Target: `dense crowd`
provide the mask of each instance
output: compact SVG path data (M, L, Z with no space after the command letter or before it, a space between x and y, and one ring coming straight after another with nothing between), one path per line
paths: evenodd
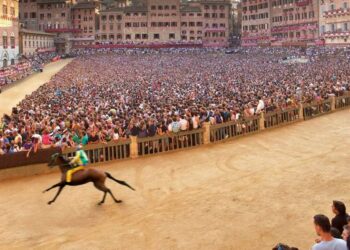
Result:
M350 217L346 211L346 207L344 203L340 201L333 201L332 206L332 211L335 216L330 220L326 215L320 214L315 215L313 219L314 221L315 231L318 237L315 241L315 243L310 250L350 250ZM298 248L288 246L280 243L275 246L272 250L298 250Z
M223 50L179 49L153 50L130 49L116 50L103 49L99 50L79 50L72 52L77 58L56 75L46 84L28 96L15 108L10 116L4 116L0 124L0 154L9 153L25 150L52 147L67 147L119 140L131 136L145 137L200 128L203 122L218 124L232 120L245 119L264 111L268 112L295 106L300 102L320 101L334 95L340 95L349 90L350 76L349 58L346 50L317 49L307 51L296 49L241 49L232 54L225 54ZM289 63L288 58L307 58L307 63Z
M0 92L1 94L1 89L5 86L15 82L24 78L28 76L34 72L40 71L43 67L43 65L49 62L58 55L54 51L49 53L45 53L37 54L33 56L21 58L17 64L8 66L8 67L1 68L0 73Z

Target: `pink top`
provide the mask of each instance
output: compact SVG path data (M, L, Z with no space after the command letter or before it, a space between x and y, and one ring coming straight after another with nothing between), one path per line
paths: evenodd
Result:
M42 137L42 143L45 145L51 145L50 137L49 134L44 134Z

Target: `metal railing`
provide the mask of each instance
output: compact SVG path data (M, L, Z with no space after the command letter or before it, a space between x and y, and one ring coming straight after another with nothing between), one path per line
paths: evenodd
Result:
M160 135L152 137L141 138L137 138L138 154L140 156L152 155L166 152L196 147L203 144L203 137L204 129L196 129L194 130L187 131L176 133L172 133L164 135Z
M250 134L256 132L260 130L259 121L259 116L253 116L253 117L242 119L243 120L232 121L220 124L212 125L210 127L210 142L216 142L231 138L245 135Z
M84 149L89 159L90 163L95 164L93 163L98 163L105 162L130 158L130 138L125 140L121 140L117 142L111 142L103 144L99 143L100 144L95 144L85 145ZM68 157L74 157L76 149L72 148L68 148L63 151L64 155Z
M299 120L299 108L297 107L295 108L290 108L286 110L278 111L269 113L265 113L264 118L264 125L265 129L275 127L292 123Z
M304 104L303 106L303 110L304 120L312 119L312 118L329 113L332 111L332 104L330 99L329 99L321 101L308 104Z

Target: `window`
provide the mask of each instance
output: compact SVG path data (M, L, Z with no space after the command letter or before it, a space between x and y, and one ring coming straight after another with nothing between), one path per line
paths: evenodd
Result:
M334 32L335 30L335 24L331 24L331 31Z
M136 37L134 38L138 40L141 39L141 34L137 34L134 36Z
M44 14L40 14L40 20L43 20L44 18Z
M10 15L15 16L15 11L14 7L10 7Z
M225 18L225 14L224 13L220 13L220 18Z
M154 34L153 37L155 39L160 39L160 35L158 34Z
M51 13L48 13L47 16L48 19L51 19Z
M131 39L131 35L129 34L127 34L126 37L127 40L130 40Z
M112 30L113 30L114 26L113 28L113 24L110 24L110 25L109 29Z
M152 5L151 8L151 10L156 10L156 6L154 5Z
M15 63L15 59L11 59L11 65L14 65Z
M169 39L175 39L175 34L174 33L170 33L169 35Z
M3 5L3 15L7 15L7 6L5 5Z
M7 67L8 66L7 59L3 59L3 67Z
M27 19L28 17L28 13L24 13L24 18Z
M344 23L344 31L348 31L348 23Z
M158 8L158 10L163 10L163 6L159 5Z
M348 6L347 2L344 2L343 4L343 8L346 9L348 8Z
M8 40L6 35L4 35L3 38L3 48L7 48L8 46Z
M142 39L148 39L148 34L142 34Z
M10 40L11 48L15 48L15 37L13 36L11 36Z
M176 10L177 9L176 5L172 5L171 8L172 10Z
M30 18L35 19L36 17L36 12L32 12L31 14L30 12Z

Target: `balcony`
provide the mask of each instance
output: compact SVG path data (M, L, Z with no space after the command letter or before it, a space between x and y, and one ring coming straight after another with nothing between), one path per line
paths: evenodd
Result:
M340 9L331 10L323 12L323 17L329 18L332 17L340 16L345 15L349 15L350 13L350 8L345 8L347 9L342 8L338 8Z
M345 38L350 36L350 31L348 30L343 30L339 29L334 31L329 31L322 34L322 37L327 38Z

